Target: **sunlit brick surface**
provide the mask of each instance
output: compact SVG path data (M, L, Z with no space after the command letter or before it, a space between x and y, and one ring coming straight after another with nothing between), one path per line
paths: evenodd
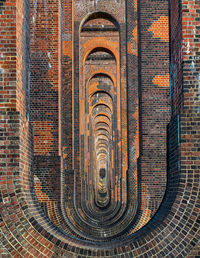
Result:
M171 257L183 257L194 258L200 256L200 208L199 204L200 176L200 151L199 146L200 126L200 22L199 1L185 1L173 0L169 1L149 0L136 1L92 0L0 0L0 230L0 257Z

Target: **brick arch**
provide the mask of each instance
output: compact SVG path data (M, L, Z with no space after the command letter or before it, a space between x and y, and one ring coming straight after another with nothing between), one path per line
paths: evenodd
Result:
M199 209L199 179L198 174L199 152L196 145L196 138L198 134L192 129L197 126L198 108L192 98L196 93L197 81L195 72L191 71L191 57L198 55L197 48L188 48L183 44L183 61L173 63L172 78L172 115L168 130L168 180L167 191L160 207L155 215L148 224L136 232L130 228L130 236L119 236L115 241L99 242L93 239L85 241L77 236L69 237L72 232L63 233L64 223L60 227L61 217L56 222L56 202L48 200L49 211L53 214L53 222L49 221L42 210L33 191L32 179L31 162L32 131L29 127L29 122L22 111L27 111L23 101L18 103L17 112L14 104L16 100L13 92L17 91L17 96L26 99L25 91L20 82L24 75L19 79L16 89L12 87L12 95L5 94L6 102L2 104L4 109L3 114L2 133L8 140L12 139L12 145L8 145L7 140L3 145L6 155L0 157L6 165L0 166L3 173L1 184L1 221L0 226L2 230L0 254L6 257L24 257L28 256L55 257L70 256L91 257L114 257L118 256L125 257L157 257L177 256L184 257L198 257L199 253L198 243L200 234ZM166 65L163 61L155 62L156 48L151 50L151 56L148 55L149 42L159 47L157 39L150 37L147 29L152 22L151 12L157 13L157 17L168 15L168 5L155 0L151 7L148 1L143 1L139 8L134 0L127 3L130 38L129 43L134 47L134 40L131 36L134 26L135 10L140 10L141 33L145 38L140 38L146 45L141 56L144 70L147 65L145 75L142 79L144 83L147 79L149 87L159 90L147 77L150 72L151 79L155 77L149 63L163 63L157 69L165 70ZM15 48L13 40L16 36L18 46L25 41L23 33L21 34L23 22L28 24L27 13L22 5L23 1L12 2L4 0L1 7L1 14L13 21L12 26L19 20L17 35L15 29L7 31L6 40L13 46L11 52L7 52L9 47L5 46L7 54L5 58L1 57L1 64L5 72L1 82L8 86L7 78L11 79L9 83L16 77L12 67L17 67L18 73L23 66L28 73L28 66L23 62L26 58L19 59L21 53L25 56L23 46ZM182 22L186 26L197 25L193 16L198 14L195 9L195 4L187 2L190 12L183 11L182 15L178 7L179 2L171 1L171 49L174 60L179 60L179 54L181 50L180 38ZM183 42L191 42L195 45L195 35L189 35L183 30ZM52 18L52 25L56 28L53 17L54 11L57 16L58 7L48 15ZM194 71L198 71L198 62L194 59L192 64ZM179 79L179 75L182 75L179 65L182 64L183 76L183 85ZM31 51L39 48L37 42L31 47ZM40 190L42 187L40 179L35 178ZM57 37L53 31L52 38L47 40L54 44L53 36ZM131 116L136 116L137 110L132 109ZM12 55L17 51L17 64ZM160 51L159 55L167 62L164 55ZM40 192L44 198L49 198L44 192ZM113 1L113 9L116 4L121 1ZM135 93L129 92L132 100ZM8 7L10 11L8 15L5 11ZM45 46L40 43L45 52ZM135 57L130 57L133 63ZM145 103L145 94L142 99ZM147 89L145 82L143 88ZM58 161L54 159L54 165ZM160 7L155 9L156 4ZM55 70L57 65L53 64ZM16 6L18 11L16 16ZM161 91L166 91L163 87ZM142 119L146 119L145 114ZM44 163L41 156L40 160ZM168 74L164 72L159 74Z
M119 30L120 25L119 24L116 18L112 15L106 12L99 11L96 11L92 12L86 15L85 19L84 17L83 19L80 23L79 30L81 32L82 27L89 21L91 20L100 18L111 21L116 27Z
M104 46L99 47L101 46L97 46L93 48L88 54L86 58L86 61L88 57L89 59L89 56L95 53L102 52L104 52L115 58L115 62L116 61L116 57L115 56L111 50L107 48L102 47Z
M111 107L107 104L104 102L100 102L102 103L97 103L92 106L94 110L94 108L97 108L101 106L104 107L107 107L111 113L112 109L112 107ZM103 92L101 91L97 91L93 94L98 93ZM105 93L107 93L106 91ZM93 96L95 95L91 95Z
M101 69L96 70L95 73L94 71L90 77L89 76L88 82L93 78L100 76L105 76L111 79L112 82L115 86L116 82L116 79L114 75L109 71Z
M82 59L83 64L85 63L86 59L90 53L91 53L94 48L97 49L106 49L112 53L115 57L117 63L119 63L119 54L118 43L114 43L105 38L97 37L92 38L92 39L87 41L84 45L83 61Z
M104 122L99 122L95 125L98 126L98 124L102 124L101 123L108 127L110 126L106 123Z
M101 117L105 117L109 120L111 121L111 118L109 116L102 112L102 113L97 114L95 117L96 118Z
M111 98L113 101L114 89L116 86L116 79L114 75L108 71L105 71L101 69L101 70L96 71L92 73L92 75L88 78L86 86L87 90L88 88L88 93L90 97L97 92L103 91L107 93ZM90 84L93 79L98 78L99 78L99 76L101 77L102 75L102 77L110 79L111 83L110 87L112 85L114 86L112 87L111 88L110 93L107 89L107 91L102 89L98 89L97 87L92 87Z
M89 171L99 165L95 163L95 158L93 154L89 154L85 151L90 147L90 150L95 153L96 146L95 144L96 130L93 130L93 125L100 121L108 120L110 127L109 148L114 148L110 146L115 146L116 151L111 152L107 150L109 156L109 160L105 161L109 167L111 180L109 181L113 181L114 175L116 173L120 173L121 166L120 157L118 160L119 165L117 166L115 161L113 160L116 155L120 156L122 151L121 145L122 145L120 137L121 131L121 109L120 105L121 85L121 75L122 69L119 67L120 63L120 55L119 30L113 29L116 36L114 41L108 40L108 34L106 28L102 30L98 25L97 21L102 25L104 25L104 20L95 20L95 17L100 18L106 16L99 13L96 13L89 18L81 27L85 29L79 31L80 48L79 52L80 72L79 70L80 80L79 87L84 94L80 109L81 109L81 114L84 114L85 119L83 123L83 116L81 116L81 125L85 124L89 130L81 130L81 134L87 141L81 151L85 156L89 155L84 170L88 172L87 180L94 180L91 175L95 174ZM113 106L112 110L115 110L112 115L108 117L104 111L97 113L93 121L91 121L91 117L87 115L87 103L91 98L91 94L95 94L97 92L103 92L102 88L107 96L108 93L111 97ZM119 200L119 205L118 205L113 195L117 196L117 190L119 193L117 199L124 198L125 200L126 193L122 194L122 192L125 192L125 186L122 191L118 190L121 186L119 185L112 190L112 194L110 195L115 206L121 206L123 211L124 207ZM101 83L97 80L95 83L95 75L98 79L98 73L106 75L106 78L111 79L110 92L105 91L106 87L103 81ZM107 62L107 58L112 61L112 68L107 65L107 69L105 69L103 64ZM102 65L91 65L94 60L102 60ZM91 209L88 213L93 209L95 215L95 207L91 203ZM92 114L93 107L89 107L89 114ZM93 35L88 33L89 30L92 34L95 29L97 33ZM94 83L90 87L89 83L94 79ZM94 25L93 29L85 24ZM100 99L96 102L103 103L104 101ZM96 198L99 192L95 190ZM105 22L105 26L109 25L111 24ZM123 212L122 210L118 217L120 217ZM108 207L106 208L111 209L112 205ZM110 140L114 136L114 140ZM111 214L115 214L111 210ZM83 38L85 34L87 37ZM89 200L92 203L92 199ZM109 234L112 234L110 230ZM125 165L123 169L125 170ZM98 184L94 186L97 187ZM98 174L97 176L99 181ZM106 80L104 79L106 84Z

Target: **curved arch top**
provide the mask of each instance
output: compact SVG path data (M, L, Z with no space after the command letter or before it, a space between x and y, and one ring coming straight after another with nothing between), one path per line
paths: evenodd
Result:
M91 20L101 18L111 21L119 31L120 26L116 18L112 15L106 12L97 11L93 11L95 12L88 13L85 17L81 22L79 28L80 33L82 28L89 20Z
M92 38L85 42L83 46L84 46L83 60L83 64L85 64L86 59L89 54L93 51L95 45L95 49L105 49L108 51L110 51L115 58L116 62L119 63L119 57L120 59L119 52L119 46L118 42L114 42L107 39L108 38L97 37L99 36Z
M115 77L110 71L106 71L102 69L99 69L95 71L95 73L94 71L90 77L89 76L88 82L94 78L100 76L101 78L101 76L103 77L104 76L108 78L112 81L113 85L115 85L116 81Z

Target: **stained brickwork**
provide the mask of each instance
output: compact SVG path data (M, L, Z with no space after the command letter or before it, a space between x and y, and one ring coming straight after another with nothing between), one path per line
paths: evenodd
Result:
M72 62L73 51L72 46L72 1L63 1L62 4L62 62L62 79L61 98L62 98L61 102L62 110L61 114L62 120L62 147L64 163L64 168L69 171L72 170L72 118L73 114L72 101Z
M60 169L59 144L59 88L59 51L59 23L58 14L59 6L58 1L54 2L48 1L44 1L30 1L30 8L31 13L30 18L31 27L30 38L30 60L31 64L30 71L30 120L33 127L34 135L34 156L32 168L33 174L37 176L41 182L41 191L48 196L51 200L58 201L60 195L59 191L60 187ZM42 207L44 207L44 202L42 202ZM38 193L36 190L36 196Z
M138 216L139 222L142 225L148 222L150 218L154 215L162 200L166 187L166 139L166 127L169 121L169 88L170 84L169 79L169 32L163 28L167 28L169 23L168 14L168 3L164 1L162 2L150 1L138 1L138 23L139 29L138 33L139 47L139 62L139 76L138 80L139 84L139 128L140 139L139 137L140 151L139 163L141 183L138 185L141 192L141 208L140 216Z
M181 5L181 1L171 1L170 4L171 9L170 22L170 29L171 39L170 43L171 55L170 71L171 89L170 96L171 94L171 110L172 116L176 115L179 111L182 105L183 105L182 80L182 30L181 15L182 9Z
M0 0L0 173L0 256L5 257L190 257L199 257L200 225L199 186L200 156L199 142L200 108L199 88L200 78L200 54L199 35L200 7L198 1L148 1L98 1Z

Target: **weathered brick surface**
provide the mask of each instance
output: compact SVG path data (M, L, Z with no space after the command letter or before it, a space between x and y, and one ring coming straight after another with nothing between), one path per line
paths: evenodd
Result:
M160 205L164 195L166 187L166 173L167 175L166 152L167 148L166 143L166 127L169 121L169 89L170 85L169 76L169 31L165 29L169 26L168 11L168 2L164 1L139 1L138 4L139 51L138 59L139 69L139 79L139 134L140 154L139 159L140 177L141 183L138 184L139 193L141 193L141 202L139 202L141 206L140 216L137 217L140 224L140 217L146 217L146 224L155 213ZM147 216L142 214L149 214Z
M200 223L199 188L200 183L199 138L200 113L199 84L200 65L199 26L199 1L170 1L170 16L168 16L168 1L127 1L127 6L121 1L56 1L0 0L0 179L0 256L5 257L199 257ZM113 161L117 172L112 171L112 182L111 203L107 210L99 210L94 201L95 193L91 186L92 174L84 169L95 164L92 155L95 151L93 142L100 134L102 138L98 146L107 146L107 137L113 129ZM116 31L104 32L111 29L112 23L107 19L103 30L94 33L92 26L98 26L102 22L101 18L91 19L83 32L79 32L79 24L87 14L97 9L111 14L119 21L120 33L118 38ZM96 50L84 60L92 49L99 47L108 48L109 52L103 52L109 59L107 67L102 58L102 51ZM116 60L120 55L121 63L114 62L109 51L113 52ZM118 172L127 165L129 169L127 177L125 171ZM117 96L121 93L122 103L117 102ZM98 76L91 77L99 70L101 81ZM121 89L115 86L121 79ZM170 35L168 31L168 21L170 21ZM171 107L171 119L169 112L169 103ZM126 16L128 27L124 25ZM172 82L169 90L169 77ZM81 127L84 120L87 126ZM93 127L99 130L97 135ZM126 189L124 178L128 183ZM84 96L85 105L81 102ZM112 120L114 125L108 123ZM100 105L98 110L95 105Z
M48 196L51 200L58 200L60 196L59 192L60 186L60 168L59 147L59 75L59 28L59 21L58 16L59 6L58 1L54 2L50 1L30 1L30 9L31 13L30 18L31 29L30 36L30 60L31 64L30 69L30 120L33 127L34 135L34 156L32 168L33 174L37 176L41 182L42 186L41 191ZM47 182L46 178L50 179Z
M182 24L181 20L182 18L181 14L182 10L181 1L177 0L178 1L171 1L170 4L171 11L170 20L170 29L171 39L170 43L171 55L170 70L171 90L170 94L171 96L171 111L172 115L176 115L179 111L183 104L182 83Z

